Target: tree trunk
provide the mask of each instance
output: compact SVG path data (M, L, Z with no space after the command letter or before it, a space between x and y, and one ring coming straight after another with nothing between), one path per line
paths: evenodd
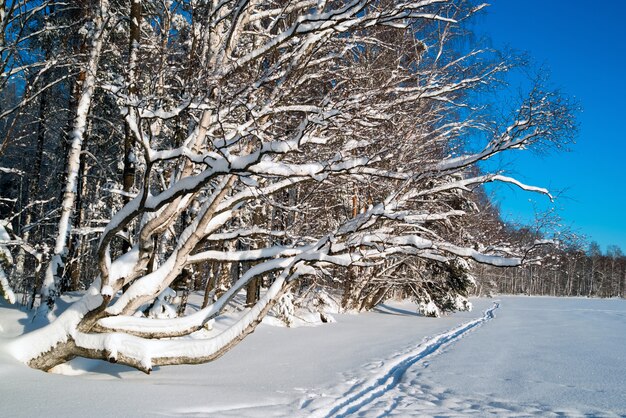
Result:
M50 311L54 305L56 300L60 293L60 284L65 266L65 259L68 249L68 240L72 223L71 219L75 204L77 187L81 156L89 111L92 103L92 98L95 88L101 52L106 32L108 9L108 0L101 0L99 9L94 16L95 31L83 82L79 87L79 99L71 136L71 146L68 154L67 175L63 196L57 234L53 254L47 269L42 287L42 302L45 302Z
M141 38L141 32L140 27L142 19L142 7L141 0L131 0L130 21L129 51L128 70L128 87L129 99L132 100L137 96L138 88L137 84L138 75L137 71L138 63L138 55ZM133 134L126 120L125 125L124 154L123 183L123 190L130 194L134 185L135 170L135 157L133 151L133 145L134 143ZM127 195L123 195L123 203L127 203L131 198ZM128 112L135 112L134 108L128 106Z
M254 305L258 301L260 297L260 293L262 278L256 277L247 285L246 290L246 307L250 307Z
M70 239L68 251L69 255L69 262L66 273L64 276L64 287L63 291L70 290L78 290L80 287L81 263L83 244L82 234L73 234ZM86 178L89 168L86 163L85 159L81 159L78 185L76 200L76 217L74 222L76 226L81 227L85 216L85 205L84 198L87 192L87 185Z

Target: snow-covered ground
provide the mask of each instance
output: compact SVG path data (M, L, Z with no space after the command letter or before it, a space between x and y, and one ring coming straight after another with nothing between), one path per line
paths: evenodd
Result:
M616 300L503 297L498 299L476 299L474 312L465 312L438 319L420 317L414 314L415 307L405 303L386 304L375 312L359 315L336 315L337 323L291 329L264 325L221 359L207 365L164 367L148 376L122 366L83 361L74 363L74 376L41 373L18 364L2 354L0 338L0 415L10 417L45 415L54 417L115 416L242 416L257 417L280 416L506 416L574 416L586 414L596 416L626 416L626 300ZM0 336L5 337L21 333L27 316L0 305Z

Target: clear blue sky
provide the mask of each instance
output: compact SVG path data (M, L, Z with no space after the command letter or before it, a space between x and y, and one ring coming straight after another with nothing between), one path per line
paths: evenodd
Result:
M557 153L541 156L519 151L505 161L505 167L521 181L564 193L554 204L564 222L578 232L599 243L605 251L610 244L618 245L626 253L626 22L626 0L597 0L593 2L578 0L494 0L488 10L474 21L474 31L490 38L493 46L499 49L507 47L528 52L537 63L550 68L552 84L568 95L576 98L583 110L578 116L580 127L577 143L571 146L571 152ZM530 199L544 208L548 206L541 196L529 194L499 185L494 190L505 218L518 221L532 218L534 211Z

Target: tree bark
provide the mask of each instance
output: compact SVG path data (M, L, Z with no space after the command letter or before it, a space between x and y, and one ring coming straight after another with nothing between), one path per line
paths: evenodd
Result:
M79 87L80 94L71 136L71 144L68 156L67 176L63 196L57 234L53 253L47 269L41 293L43 302L47 305L50 311L53 307L60 292L60 283L62 279L68 248L68 241L72 222L71 218L74 210L83 143L87 126L87 120L91 105L96 83L102 47L106 33L106 28L108 21L108 0L102 0L93 20L96 28L91 44L91 48L83 82Z
M138 88L137 84L138 80L138 55L141 39L142 4L140 0L131 0L130 21L129 51L128 68L128 87L129 99L132 100L137 96ZM123 191L130 193L134 185L136 167L133 149L134 139L127 120L125 126L124 151L123 184ZM129 195L123 195L124 204L131 200ZM128 112L135 112L134 107L128 106Z

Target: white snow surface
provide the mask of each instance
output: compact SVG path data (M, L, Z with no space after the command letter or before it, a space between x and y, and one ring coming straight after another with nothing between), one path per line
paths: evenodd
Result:
M27 417L43 415L53 417L118 416L274 417L337 416L625 416L626 409L626 301L576 298L501 297L496 299L471 299L475 309L436 319L415 315L416 306L407 302L395 302L382 305L374 312L357 315L333 314L338 322L315 327L285 328L261 324L256 331L223 357L207 365L157 367L150 376L123 366L78 359L60 368L67 376L32 370L10 358L3 350L5 340L32 327L25 313L0 302L0 385L2 416ZM219 316L217 322L228 323L232 318Z

